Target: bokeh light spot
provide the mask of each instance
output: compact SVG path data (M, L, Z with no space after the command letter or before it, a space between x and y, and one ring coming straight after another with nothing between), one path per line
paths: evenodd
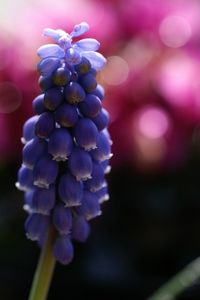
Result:
M105 68L102 72L102 78L105 83L109 85L114 85L112 86L118 85L123 83L127 80L129 72L129 67L126 61L122 58L118 56L111 56L107 58L107 63Z
M139 117L138 124L139 129L142 134L147 137L152 139L156 139L161 137L166 134L169 128L169 121L165 113L161 110L157 108L153 108L144 109Z
M130 68L135 71L139 69L143 68L150 63L154 56L160 55L159 54L159 47L156 40L151 39L148 34L143 33L138 36L135 36L133 40L128 41L126 45L123 50L123 57L127 62Z
M159 34L162 41L165 45L169 47L176 48L184 46L189 40L191 36L191 27L189 23L184 17L178 16L167 16L161 23L159 29Z
M17 87L17 86L10 82L1 82L0 85L0 113L4 113L5 114L14 112L21 104L22 100L22 96L20 91Z

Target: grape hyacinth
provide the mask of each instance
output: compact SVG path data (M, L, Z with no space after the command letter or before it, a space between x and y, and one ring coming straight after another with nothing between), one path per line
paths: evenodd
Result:
M24 123L22 141L24 145L23 152L23 162L18 174L17 188L24 192L24 208L28 214L25 224L25 229L27 237L42 246L49 227L53 228L55 235L52 249L55 259L64 265L70 263L73 257L73 240L84 242L88 237L90 230L88 221L101 214L101 204L109 199L105 175L110 171L109 162L111 155L111 140L107 130L109 119L108 112L101 106L104 95L103 87L97 83L96 74L106 64L106 59L97 51L100 45L98 41L92 38L84 38L77 41L77 37L88 31L89 27L86 21L74 26L73 31L69 34L62 30L44 29L44 35L53 39L55 43L41 46L37 52L41 60L36 67L40 75L39 82L41 93L33 101L33 109L36 114ZM72 42L75 37L77 42Z

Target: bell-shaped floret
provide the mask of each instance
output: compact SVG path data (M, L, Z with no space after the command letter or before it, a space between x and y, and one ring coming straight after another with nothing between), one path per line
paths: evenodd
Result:
M39 78L38 82L40 87L42 91L45 91L54 86L53 79L52 75L42 76L42 74Z
M82 149L81 148L75 147L72 152L69 158L68 162L68 166L71 173L75 176L78 181L81 180L86 180L90 178L91 178L92 168L92 160L90 154Z
M69 69L65 67L61 67L57 69L54 74L53 79L54 84L58 86L63 86L69 83L71 77L71 73Z
M83 216L86 220L89 220L101 215L102 212L101 211L99 202L97 196L93 193L89 191L85 190L83 194L82 202L81 206L77 207L76 210L78 214L79 215Z
M98 136L99 134L96 126L93 122L93 121L87 118L80 118L76 124L74 128L74 133L75 139L77 144L82 147L87 151L91 150L96 148Z
M92 192L94 192L101 188L104 183L104 170L100 163L94 162L93 163L93 167L91 177L91 179L89 179L86 181L84 183L85 188L91 191Z
M61 199L65 204L65 207L70 207L79 206L81 203L81 201L83 193L83 186L82 182L76 180L76 178L72 175L68 173L63 175L62 175L59 181L58 190L59 195Z
M111 142L107 135L104 131L101 131L99 134L97 142L97 148L93 150L90 151L92 158L100 162L110 159L112 157L111 150Z
M106 174L110 173L111 169L111 166L109 164L109 159L102 161L101 164L103 168L104 172L104 174Z
M48 76L52 74L61 64L61 63L60 59L59 59L55 57L48 57L43 59L38 63L37 68L38 72L42 75L44 76Z
M65 88L64 92L65 98L66 101L70 104L76 104L84 100L85 96L85 93L83 88L76 82L70 82Z
M106 183L106 181L104 185L102 188L95 192L96 197L97 197L100 204L102 204L104 202L109 200L108 187Z
M50 189L38 188L40 187L35 187L32 194L32 200L31 207L33 212L42 214L47 215L49 215L51 211L55 204L55 188L53 185L48 188Z
M22 143L26 143L35 137L35 124L37 123L39 116L34 116L30 118L24 123L23 128L23 136L21 140L22 140Z
M104 99L105 93L103 86L99 84L98 83L95 89L92 93L93 94L97 96L101 101Z
M28 238L34 241L39 241L42 236L47 232L49 223L49 217L41 214L33 213L28 216L25 223L25 229L27 238Z
M55 115L55 119L58 124L63 127L73 127L78 120L78 115L77 108L73 105L69 104L65 103L67 104L63 104L56 110Z
M35 113L39 115L40 114L46 111L46 109L44 105L44 95L43 93L39 95L35 98L34 99L32 103L33 109L35 112Z
M79 80L79 82L84 89L87 93L92 93L95 89L97 85L96 77L95 76L92 72L88 72L87 74L81 76Z
M25 205L28 205L31 209L32 203L32 197L34 190L35 187L29 190L24 193L24 201Z
M43 138L45 139L49 137L53 131L55 127L55 122L53 114L49 112L45 112L41 114L38 119L35 126L35 133L39 138Z
M87 73L89 72L91 68L91 64L90 64L89 60L88 60L85 58L83 56L81 62L74 67L76 71L79 74L77 75L82 75Z
M79 109L82 114L87 117L92 118L96 117L100 111L102 107L100 99L95 95L91 94L88 94L83 101L79 103Z
M61 203L57 203L53 210L53 224L60 234L64 234L66 235L70 233L71 232L72 224L72 213L70 209L63 206L65 205Z
M52 155L54 160L59 161L63 161L67 160L69 155L71 154L73 147L73 142L72 137L68 130L64 128L56 128L53 132L49 138L48 145L48 153Z
M32 208L32 197L34 189L35 188L31 189L25 192L24 195L24 202L23 209L29 214L33 213Z
M18 183L17 181L16 186L19 190L23 191L27 191L33 187L33 174L32 170L23 165L22 165L18 172Z
M95 124L97 127L99 131L100 131L107 127L109 122L109 115L106 109L102 108L98 114L93 118L92 119Z
M63 99L63 95L60 89L61 88L55 87L57 88L51 88L46 91L44 97L44 105L48 110L53 111L60 105Z
M32 169L39 158L47 152L47 142L44 140L40 139L36 137L27 143L26 144L23 149L23 164L29 168Z
M80 216L74 216L73 220L72 231L72 238L80 242L85 242L88 237L90 233L90 226L87 221L86 221L84 217Z
M58 163L52 159L50 155L44 155L38 160L33 170L34 184L34 185L39 187L48 189L50 184L54 184L57 177L59 168L58 167Z
M54 243L53 248L53 253L55 257L60 263L65 265L70 263L72 261L74 254L73 246L70 239L69 235L62 235L58 237Z

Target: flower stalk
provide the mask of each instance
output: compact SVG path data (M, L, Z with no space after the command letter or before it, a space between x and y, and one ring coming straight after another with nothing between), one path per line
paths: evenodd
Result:
M36 269L30 293L28 300L46 300L47 298L49 289L55 266L56 260L52 252L52 246L54 239L54 232L52 228L50 228L47 235L46 240L42 248L39 261Z

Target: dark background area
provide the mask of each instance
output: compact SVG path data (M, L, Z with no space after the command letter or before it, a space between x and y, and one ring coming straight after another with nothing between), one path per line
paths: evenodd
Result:
M200 224L199 213L200 208L198 199L200 191L198 180L198 172L200 161L191 159L187 166L178 172L155 175L150 177L136 173L128 166L113 171L109 178L111 200L103 205L103 215L92 222L92 232L86 244L75 244L75 258L70 265L64 267L58 264L53 279L49 299L65 299L69 294L72 299L86 298L99 299L103 297L113 299L119 295L128 299L144 299L163 283L199 255L200 248L199 235ZM1 251L0 266L0 289L2 299L13 299L16 295L20 299L26 299L39 254L39 249L36 244L27 240L23 231L23 224L26 214L21 210L22 200L21 194L13 189L6 188L8 181L14 184L14 180L9 180L15 176L16 166L11 165L9 169L3 172L2 181L3 186L1 206L1 230L0 247ZM178 299L198 299L200 294L200 287L197 282L190 290L186 290Z

